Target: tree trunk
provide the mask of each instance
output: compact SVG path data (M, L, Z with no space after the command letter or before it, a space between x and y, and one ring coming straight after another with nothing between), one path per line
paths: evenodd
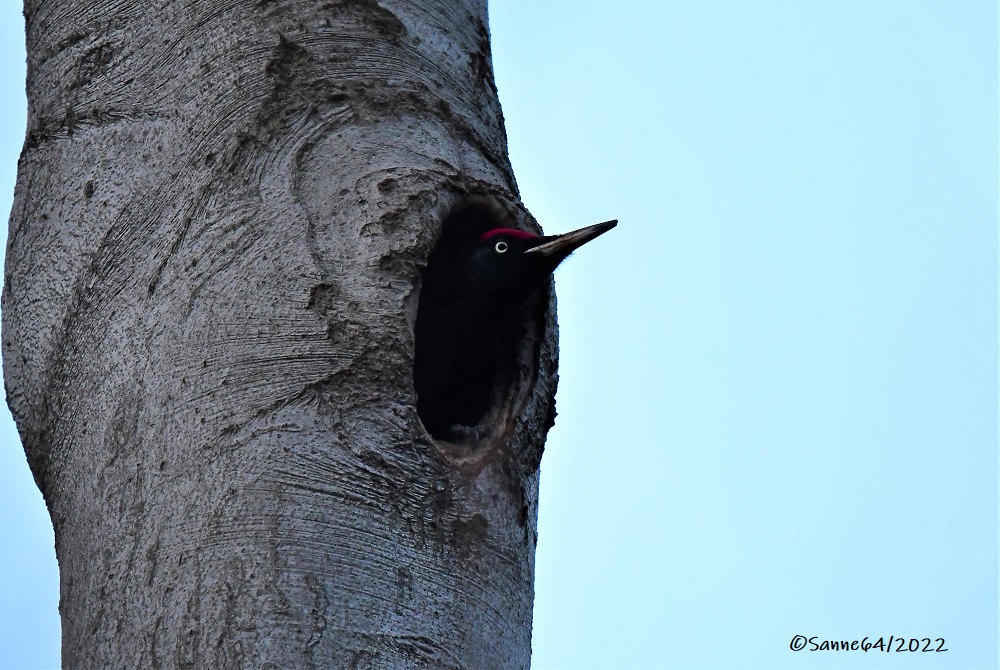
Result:
M529 665L538 475L543 439L554 417L556 340L552 291L523 321L516 364L499 379L492 437L469 447L433 441L418 420L413 382L414 326L421 271L446 217L472 200L520 226L536 226L518 202L491 67L485 0L220 0L189 2L26 0L29 121L11 216L3 299L3 355L7 399L54 524L60 577L64 668L186 667L525 668Z

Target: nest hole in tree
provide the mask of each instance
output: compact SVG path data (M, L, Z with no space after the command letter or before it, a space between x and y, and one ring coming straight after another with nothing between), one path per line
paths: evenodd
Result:
M457 445L465 452L469 447L486 448L508 438L535 382L548 293L547 285L511 314L497 314L497 302L477 286L481 278L471 265L470 252L484 232L497 228L518 228L508 215L493 203L474 201L456 206L443 220L440 234L423 271L415 329L414 385L417 395L417 412L426 430L440 444Z

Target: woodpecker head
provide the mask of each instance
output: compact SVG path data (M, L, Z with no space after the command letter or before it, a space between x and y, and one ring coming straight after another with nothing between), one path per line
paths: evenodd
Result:
M439 262L452 263L456 272L452 280L465 291L467 297L479 301L493 311L504 314L516 311L547 278L563 260L582 245L616 226L618 221L612 220L560 235L542 236L511 228L495 228L461 242L448 252L452 258L438 258Z

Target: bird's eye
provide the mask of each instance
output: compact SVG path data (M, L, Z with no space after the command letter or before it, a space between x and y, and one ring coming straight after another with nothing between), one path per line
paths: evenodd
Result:
M495 251L498 253L505 253L508 249L508 244L503 241L498 241L495 246Z

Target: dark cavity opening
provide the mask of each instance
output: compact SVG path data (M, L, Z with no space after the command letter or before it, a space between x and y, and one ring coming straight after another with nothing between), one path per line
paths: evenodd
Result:
M514 224L504 215L488 205L466 204L453 211L443 221L440 235L423 272L415 329L414 379L418 414L425 428L435 440L471 446L485 439L502 438L512 429L517 412L524 401L534 374L542 301L538 296L513 308L505 308L496 291L502 292L504 278L481 267L491 259L481 253L481 234L496 228L513 228Z

